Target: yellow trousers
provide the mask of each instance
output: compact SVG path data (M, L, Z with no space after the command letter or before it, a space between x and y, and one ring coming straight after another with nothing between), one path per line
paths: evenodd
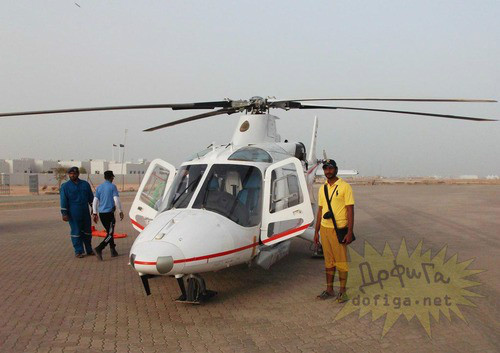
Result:
M321 225L320 232L320 236L324 254L325 268L331 268L336 267L340 271L348 272L347 249L347 245L339 243L334 228L328 228Z

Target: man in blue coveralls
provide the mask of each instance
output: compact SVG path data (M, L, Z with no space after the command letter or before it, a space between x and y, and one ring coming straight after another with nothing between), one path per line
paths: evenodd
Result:
M88 182L79 179L79 171L78 167L71 167L68 171L69 180L63 184L60 189L60 198L62 218L64 222L69 222L71 230L70 234L76 258L84 258L84 247L87 255L95 255L92 250L91 241L91 219L88 205L92 205L93 195L91 188Z
M121 205L117 188L113 183L114 177L115 177L112 171L109 170L104 172L105 182L97 187L95 196L93 200L93 217L95 223L100 218L103 225L106 230L106 236L102 242L95 248L95 252L98 259L102 261L102 250L110 243L111 256L114 257L119 256L115 248L116 246L114 242L114 229L116 221L115 216L115 209L119 210L120 219L123 220L124 216Z

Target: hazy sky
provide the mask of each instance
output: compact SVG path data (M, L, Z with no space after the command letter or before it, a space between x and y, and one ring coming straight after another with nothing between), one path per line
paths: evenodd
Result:
M499 1L240 1L98 1L81 0L52 1L1 0L0 5L0 112L92 106L220 100L225 97L247 99L255 95L283 98L353 96L445 98L500 98L500 5ZM318 150L326 149L342 168L356 168L364 175L419 175L500 174L500 122L480 123L379 113L336 111L275 111L279 117L278 128L283 138L302 141L309 146L314 114L320 118ZM220 116L144 134L142 129L187 116L193 112L147 111L85 113L0 119L0 158L86 159L111 158L111 143L123 143L124 129L128 129L126 158L162 158L177 165L187 156L213 142L228 143L238 120L237 116ZM429 104L417 103L353 104L341 101L338 105L412 110L500 118L500 103L480 104Z

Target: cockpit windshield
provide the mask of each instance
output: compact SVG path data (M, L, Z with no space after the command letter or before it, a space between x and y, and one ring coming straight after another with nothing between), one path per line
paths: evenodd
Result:
M193 208L204 209L218 213L245 227L250 227L258 225L261 220L261 200L262 178L260 170L255 167L242 165L224 164L219 164L212 167L202 187L193 204Z
M180 168L173 182L164 205L163 210L168 210L172 208L186 208L188 205L207 167L207 164L197 164L193 165L187 165Z

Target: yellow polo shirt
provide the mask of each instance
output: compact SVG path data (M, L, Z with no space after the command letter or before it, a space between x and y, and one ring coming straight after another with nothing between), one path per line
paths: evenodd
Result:
M325 184L328 188L328 198L332 197L331 203L338 229L339 228L343 228L347 226L347 212L346 205L354 205L354 199L351 186L341 178L339 178L332 186L327 181ZM324 186L322 185L318 191L318 207L322 207L322 217L329 210L326 198L324 192ZM334 228L333 221L330 219L326 219L322 218L321 222L321 226L328 228ZM335 192L333 196L332 195L335 188Z

